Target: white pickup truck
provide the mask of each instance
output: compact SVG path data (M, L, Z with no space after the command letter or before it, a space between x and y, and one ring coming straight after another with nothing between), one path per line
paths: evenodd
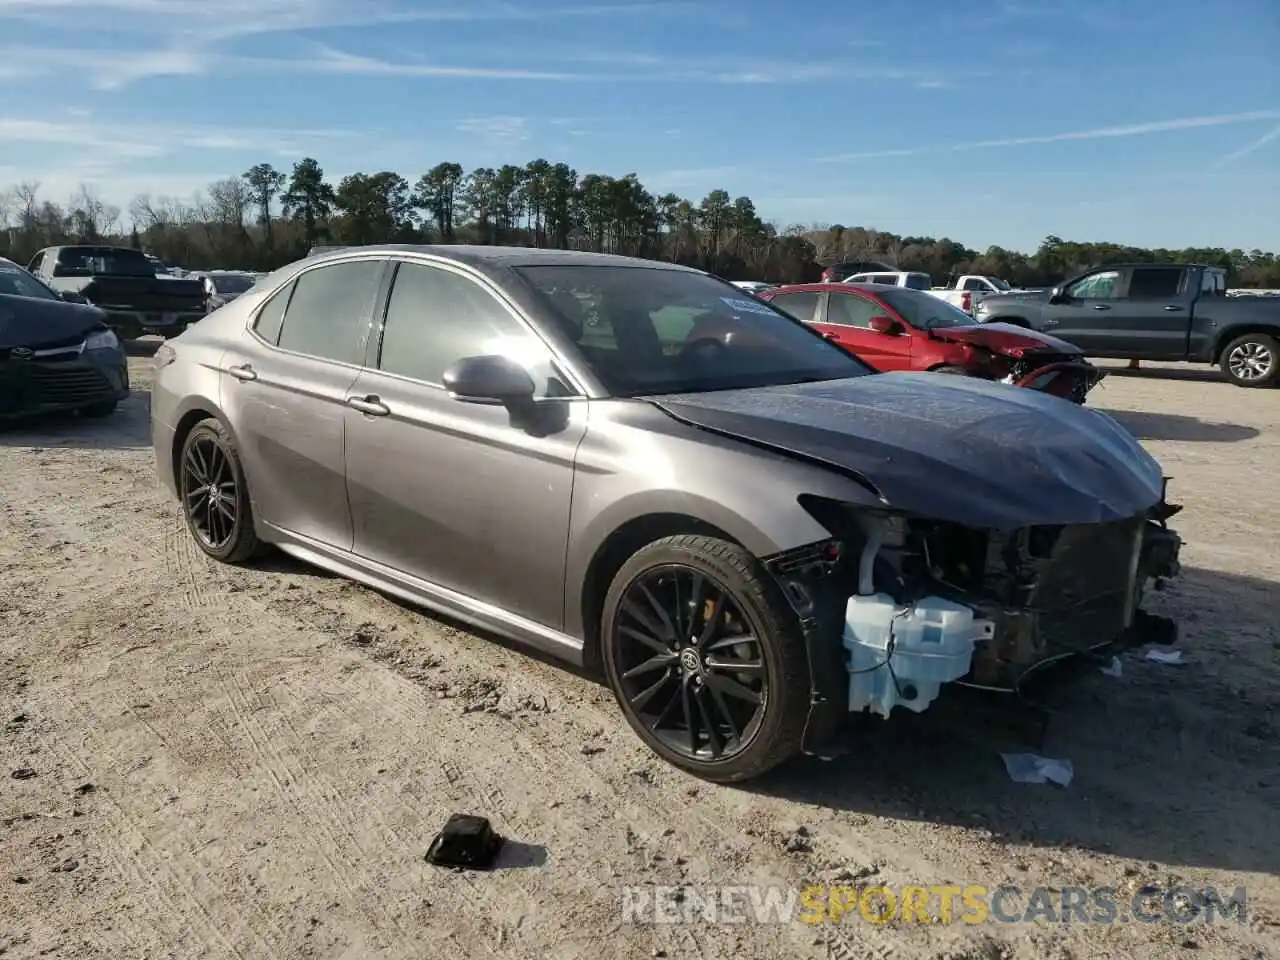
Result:
M929 274L921 272L895 271L876 271L856 273L845 278L841 283L864 284L876 284L905 287L922 291L930 291L932 284L932 279Z
M964 275L957 278L946 287L931 288L928 292L933 295L972 315L980 302L988 296L1012 292L1013 288L1006 282L998 277L981 275Z

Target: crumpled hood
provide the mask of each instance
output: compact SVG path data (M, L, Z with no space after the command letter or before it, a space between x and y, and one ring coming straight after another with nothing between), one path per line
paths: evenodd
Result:
M0 294L0 351L19 346L37 348L43 345L60 343L85 334L103 323L106 315L96 307L56 300L49 300Z
M960 342L987 349L997 354L1018 358L1027 353L1048 352L1074 357L1083 356L1083 351L1077 346L1047 334L1034 331L1017 325L993 322L988 324L978 324L932 329L931 334L936 338L953 342Z
M875 487L888 507L939 520L1006 530L1025 526L1106 522L1132 517L1158 503L1164 494L1161 467L1128 432L1106 415L1042 393L971 378L945 377L930 373L892 373L841 380L757 389L660 396L652 402L681 421L856 473Z

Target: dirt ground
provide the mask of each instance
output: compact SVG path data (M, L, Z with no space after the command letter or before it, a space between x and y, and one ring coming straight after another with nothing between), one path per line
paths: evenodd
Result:
M1130 653L1118 678L1090 669L1055 712L1042 752L1075 764L1070 786L1013 784L998 758L1010 733L990 719L934 711L915 722L875 720L849 758L798 762L745 789L707 786L654 760L629 732L602 685L283 558L239 570L211 564L198 553L154 479L147 421L148 358L133 358L137 391L111 420L0 431L0 954L8 957L633 958L1135 958L1280 956L1280 548L1280 391L1244 391L1178 365L1115 374L1090 399L1131 428L1166 466L1183 536L1185 576L1152 604L1182 621L1185 666L1162 666ZM840 924L624 924L620 887L798 886L853 878L863 883L989 885L1248 888L1247 922L1126 924L871 924L853 915ZM485 814L510 841L497 871L474 874L437 869L422 859L430 839L452 810Z

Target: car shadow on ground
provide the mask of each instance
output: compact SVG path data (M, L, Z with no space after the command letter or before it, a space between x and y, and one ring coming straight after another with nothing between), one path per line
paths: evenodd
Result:
M983 829L997 841L1043 848L1079 848L1105 855L1191 867L1274 873L1280 869L1280 833L1274 829L1280 794L1280 634L1266 614L1275 583L1202 569L1187 569L1180 582L1149 602L1153 610L1182 622L1183 667L1148 662L1142 650L1123 655L1120 678L1093 669L1060 692L1043 744L1037 749L988 719L955 711L956 702L888 721L867 716L851 754L831 762L803 759L782 767L746 788L790 800L870 815ZM1012 783L1003 767L1000 752L1031 752L1072 761L1075 779L1066 787Z
M1206 422L1194 417L1171 414L1114 410L1097 408L1118 422L1139 440L1223 443L1238 442L1256 438L1261 432L1256 428L1239 424Z
M80 417L73 414L50 415L0 423L0 447L103 449L139 449L151 446L150 425L150 391L134 389L111 415L99 418Z
M1135 370L1126 367L1110 366L1102 366L1108 376L1141 379L1186 381L1195 382L1216 382L1229 385L1217 368L1207 366L1195 369L1159 367L1146 367Z

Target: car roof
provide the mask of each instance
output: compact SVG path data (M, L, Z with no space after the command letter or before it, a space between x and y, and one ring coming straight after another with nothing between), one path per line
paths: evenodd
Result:
M1146 262L1118 262L1100 264L1089 269L1092 271L1112 269L1155 268L1197 268L1201 269L1225 271L1227 268L1220 265L1200 263Z
M911 289L888 284L831 282L827 283L815 283L786 285L767 291L775 294L787 292L829 292L858 291L874 293L891 290ZM914 291L920 293L925 291Z
M308 258L308 263L345 259L353 253L416 253L455 261L470 266L479 267L568 266L626 266L703 274L704 271L668 262L586 251L561 250L513 246L397 244L377 244L361 246L351 246L324 252Z

